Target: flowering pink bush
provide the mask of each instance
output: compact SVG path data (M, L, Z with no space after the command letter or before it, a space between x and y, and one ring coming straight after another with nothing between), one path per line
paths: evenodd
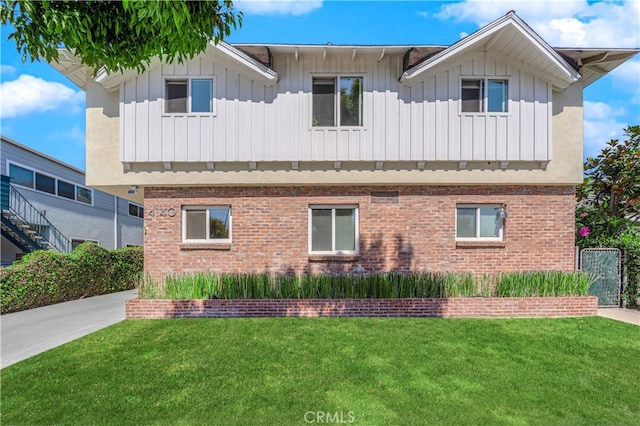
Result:
M589 228L585 226L580 229L578 233L579 233L580 236L584 238L585 237L591 234L590 230Z

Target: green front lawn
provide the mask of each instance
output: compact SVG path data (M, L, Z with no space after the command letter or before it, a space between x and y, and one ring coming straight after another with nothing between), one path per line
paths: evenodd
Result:
M367 425L484 424L584 424L637 425L640 418L640 327L597 317L578 319L305 319L296 318L250 319L138 320L124 322L1 370L1 424L24 425L42 424L125 425L156 424L260 424L277 425L321 423L317 420Z

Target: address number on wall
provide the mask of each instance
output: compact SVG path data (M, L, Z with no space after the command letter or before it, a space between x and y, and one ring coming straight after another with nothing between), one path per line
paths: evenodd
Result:
M171 207L167 208L152 208L147 210L147 216L150 217L174 217L176 214L176 209Z

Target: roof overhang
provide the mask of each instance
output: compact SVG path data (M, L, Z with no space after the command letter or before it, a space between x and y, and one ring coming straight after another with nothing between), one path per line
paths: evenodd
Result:
M582 76L583 86L586 87L613 70L640 52L639 48L631 49L618 49L612 48L608 49L602 48L555 48L555 50L575 64Z
M248 73L250 73L252 77L264 83L268 86L271 86L276 84L278 80L278 76L276 72L261 63L244 52L223 41L219 41L216 45L212 40L210 44L215 51L226 57L233 62L239 64L246 69Z
M113 91L119 88L122 82L133 78L139 74L137 70L131 69L120 72L107 72L105 68L100 68L93 77L93 69L82 63L81 59L65 48L60 48L58 52L58 61L50 64L82 89L86 89L87 80L92 78L108 91ZM220 40L217 44L211 42L207 49L207 53L222 56L241 67L247 75L270 86L276 84L278 80L277 73L242 51ZM153 58L146 70L153 69L161 65L159 58Z
M81 62L81 59L76 56L70 51L64 48L58 48L58 60L49 64L66 77L73 83L81 89L85 90L88 79L92 77L93 70L89 67Z
M512 11L507 14L424 61L405 71L399 81L409 85L420 80L427 73L442 63L454 61L458 56L471 52L489 52L500 57L507 58L512 62L520 63L530 69L534 67L538 74L544 75L556 88L563 89L580 79L581 75L557 52L550 46Z

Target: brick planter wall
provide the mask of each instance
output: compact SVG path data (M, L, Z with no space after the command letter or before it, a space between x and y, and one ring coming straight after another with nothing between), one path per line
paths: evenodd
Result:
M407 299L334 299L330 300L312 299L305 300L283 299L188 300L167 300L133 299L126 302L126 318L132 319L195 318L284 317L428 317L473 318L530 317L570 317L593 316L597 314L597 296L579 297L493 298Z
M145 272L160 281L167 274L200 271L258 273L339 273L396 271L401 272L434 272L455 271L493 274L499 272L538 270L574 270L574 229L575 199L573 186L493 186L395 186L373 187L242 187L145 188L145 228L144 251ZM351 256L327 256L309 255L309 228L308 209L310 205L358 205L359 207L359 254ZM457 204L481 204L506 204L508 213L504 228L504 242L455 242L455 213ZM203 206L228 204L232 209L232 242L224 244L204 244L182 243L182 206Z

